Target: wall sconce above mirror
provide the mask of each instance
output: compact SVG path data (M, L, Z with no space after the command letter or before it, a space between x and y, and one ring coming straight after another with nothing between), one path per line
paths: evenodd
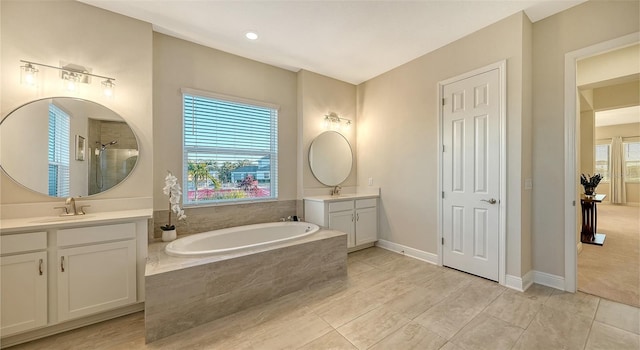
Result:
M340 117L334 112L330 112L330 113L324 116L324 125L325 129L330 130L347 130L351 126L352 122L351 120L346 118Z
M88 68L79 65L69 64L59 67L49 65L30 61L20 60L24 65L20 67L21 73L21 83L25 85L34 86L37 84L37 74L39 71L35 66L55 69L60 71L60 77L63 81L63 85L65 89L71 92L77 91L79 84L91 84L91 77L94 77L104 79L101 84L105 96L110 97L114 96L115 84L115 78L108 77L90 73Z

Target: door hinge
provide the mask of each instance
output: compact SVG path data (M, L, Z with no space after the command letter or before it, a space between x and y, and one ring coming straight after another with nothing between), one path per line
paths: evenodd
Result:
M445 106L446 104L446 98L442 98L442 106Z
M444 245L444 237L442 237L441 240L441 245Z
M442 145L442 151L444 154L445 150L445 145Z
M446 192L442 191L442 196L443 200L445 197L445 193Z
M576 202L577 201L573 200L572 204L575 208L576 204Z

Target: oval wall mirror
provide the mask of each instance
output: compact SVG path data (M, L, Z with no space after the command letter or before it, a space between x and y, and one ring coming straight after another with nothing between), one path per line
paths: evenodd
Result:
M76 98L56 97L32 101L12 111L0 123L0 166L8 176L18 183L34 191L54 197L89 196L106 191L125 180L135 167L138 157L138 144L135 134L122 117L106 107L94 102Z
M335 186L345 181L351 171L353 159L351 147L347 139L342 135L335 131L326 131L316 137L311 144L309 152L309 161L312 172L316 179L326 186Z

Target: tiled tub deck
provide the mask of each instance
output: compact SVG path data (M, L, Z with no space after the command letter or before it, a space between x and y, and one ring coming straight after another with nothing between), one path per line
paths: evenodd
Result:
M282 296L321 282L347 277L347 251L346 234L336 231L322 230L312 235L295 241L233 254L194 258L171 257L164 253L165 243L153 243L149 245L149 255L145 275L145 317L146 341L150 342L197 326Z

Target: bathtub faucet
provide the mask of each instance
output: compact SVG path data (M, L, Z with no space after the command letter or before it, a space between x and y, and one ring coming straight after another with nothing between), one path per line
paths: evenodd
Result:
M281 222L292 221L299 221L297 216L293 215L295 216L291 216L285 217L287 218L281 217L280 220Z

